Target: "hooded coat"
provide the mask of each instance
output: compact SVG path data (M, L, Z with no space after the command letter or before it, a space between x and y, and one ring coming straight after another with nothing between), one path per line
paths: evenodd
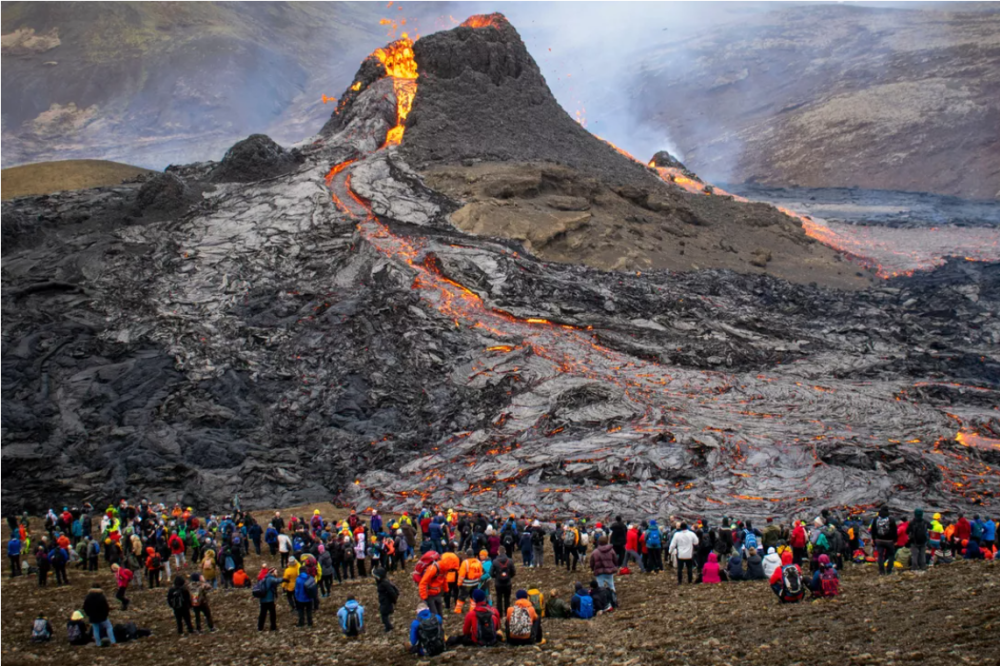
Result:
M592 571L595 575L614 574L618 573L618 559L613 547L609 543L598 547L591 555L589 564Z
M775 570L780 569L782 562L782 558L777 553L774 548L768 548L768 554L763 558L762 565L765 576L765 578L769 580L772 576Z
M747 557L747 568L745 578L747 580L767 580L768 578L764 570L762 559L759 554L754 554Z
M702 577L702 582L706 584L714 584L721 583L721 579L719 573L718 557L715 552L711 552L708 556L708 560L703 568Z
M738 553L731 556L728 561L726 571L730 581L740 581L745 579L742 558Z

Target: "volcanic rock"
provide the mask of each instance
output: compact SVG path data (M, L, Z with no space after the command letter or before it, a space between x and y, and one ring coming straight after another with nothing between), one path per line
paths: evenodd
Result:
M293 170L303 160L297 150L287 151L267 136L262 134L254 134L234 144L227 152L221 161L211 174L211 181L216 182L250 182L278 176Z
M141 214L147 212L155 214L173 214L184 210L197 200L197 194L179 177L171 173L162 173L145 180L137 193L134 209L136 213Z

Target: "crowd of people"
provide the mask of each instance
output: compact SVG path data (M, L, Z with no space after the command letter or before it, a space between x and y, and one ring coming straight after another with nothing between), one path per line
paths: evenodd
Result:
M324 517L318 509L312 515L283 517L279 510L262 525L249 513L236 509L228 514L199 516L190 508L121 501L96 514L91 505L47 512L39 536L31 532L29 515L7 517L11 535L7 547L11 576L35 575L39 586L68 584L70 576L107 568L113 574L115 599L126 612L132 590L164 588L165 605L172 612L178 634L215 630L210 599L218 588L248 588L259 605L257 630L277 630L277 606L286 604L300 627L311 626L321 600L331 596L334 582L370 579L377 588L379 618L384 632L391 632L400 592L392 574L407 576L421 598L409 631L412 652L431 656L457 645L544 644L542 621L569 618L588 620L618 608L616 577L635 574L660 575L668 566L676 570L677 585L767 581L781 604L839 595L841 571L852 563L874 563L880 575L890 575L897 569L921 570L958 559L993 559L996 554L996 519L978 515L945 521L938 512L928 519L920 508L905 516L893 516L885 505L871 518L825 510L811 521L776 522L768 517L761 529L750 520L700 518L689 523L673 516L662 525L657 519L628 522L621 517L596 522L584 516L553 522L522 516L423 509L388 519L375 511L364 517L353 510L343 519ZM67 638L73 645L114 643L150 634L132 623L111 624L111 603L97 581L67 622ZM517 585L518 569L546 567L546 561L571 573L588 571L589 585L577 581L567 603L558 589L547 591ZM335 614L343 635L356 638L366 631L366 609L351 595ZM251 551L279 562L248 575L243 564ZM39 615L32 627L33 640L47 640L53 633L48 619ZM445 619L450 613L462 617L461 630L445 636Z

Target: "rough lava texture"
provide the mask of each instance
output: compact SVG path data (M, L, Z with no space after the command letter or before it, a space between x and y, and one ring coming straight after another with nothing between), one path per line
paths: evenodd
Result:
M254 134L231 147L216 168L212 171L211 178L212 182L252 182L281 175L294 169L302 161L298 149L286 150L264 134Z
M215 508L238 496L245 507L274 507L327 499L396 511L419 500L471 509L502 506L550 515L569 511L749 515L783 515L881 501L930 509L998 508L1000 265L954 261L937 271L849 292L722 270L625 273L543 262L512 241L465 235L448 220L459 204L427 186L407 158L410 127L401 148L383 149L394 87L382 78L360 92L326 136L309 143L296 170L262 180L204 188L199 204L159 220L130 216L139 184L3 202L2 399L3 511L47 508L51 502L143 496ZM213 164L174 167L169 172L194 188L211 177ZM486 39L491 56L512 64L523 47ZM437 37L465 59L469 28ZM622 164L621 182L645 170L610 160L602 168ZM448 108L423 89L425 108ZM30 236L9 249L5 239Z

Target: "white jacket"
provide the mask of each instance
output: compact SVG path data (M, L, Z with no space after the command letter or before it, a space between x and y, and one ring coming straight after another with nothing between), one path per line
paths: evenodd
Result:
M762 561L763 569L766 577L769 580L775 570L781 567L782 564L780 556L775 552L764 557Z
M292 549L292 541L290 537L283 533L278 535L277 539L278 543L278 548L280 553L289 553Z
M698 543L698 538L694 533L687 529L676 532L670 542L668 552L672 553L676 553L678 559L686 560L694 558L694 549Z

